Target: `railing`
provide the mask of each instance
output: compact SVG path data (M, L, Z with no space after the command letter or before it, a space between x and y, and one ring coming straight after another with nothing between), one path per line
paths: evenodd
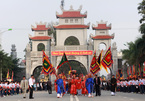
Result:
M36 57L42 57L43 54L42 51L34 51L32 52L31 53L31 58ZM49 51L45 51L45 54L49 56Z
M78 46L72 45L74 46L55 46L55 51L63 51L76 50L87 50L87 46L81 45L82 46Z

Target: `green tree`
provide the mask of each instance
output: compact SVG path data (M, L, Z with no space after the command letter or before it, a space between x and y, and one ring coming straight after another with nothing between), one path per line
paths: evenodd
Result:
M144 24L145 18L145 0L144 0L140 3L139 4L138 8L138 12L141 16L141 19L139 21L141 24L139 30L141 33L142 34L144 34L145 36L145 22Z
M17 73L21 72L20 71L19 66L19 59L14 59L13 61L10 55L9 57L7 53L5 53L2 49L0 52L0 71L2 67L2 78L5 79L7 75L8 69L9 69L10 76L13 74L11 74L13 70L14 73L14 78L17 78Z

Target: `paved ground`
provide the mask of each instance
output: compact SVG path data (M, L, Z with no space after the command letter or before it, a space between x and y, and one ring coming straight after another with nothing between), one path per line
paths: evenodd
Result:
M108 91L102 91L102 95L99 97L89 98L85 96L78 96L74 97L69 95L69 94L66 95L62 98L56 98L56 94L54 91L53 94L49 95L47 92L43 91L41 92L34 92L34 99L28 99L28 94L26 99L21 98L24 96L20 94L20 95L9 96L7 97L0 98L0 101L29 101L27 100L34 101L145 101L145 95L138 94L128 93L123 93L117 92L116 96L110 96L110 92Z

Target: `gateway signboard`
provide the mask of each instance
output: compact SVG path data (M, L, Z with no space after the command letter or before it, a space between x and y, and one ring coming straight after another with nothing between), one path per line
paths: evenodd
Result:
M93 53L93 51L91 50L87 50L85 51L52 51L51 54L53 56L62 56L64 52L65 52L66 55L92 55Z

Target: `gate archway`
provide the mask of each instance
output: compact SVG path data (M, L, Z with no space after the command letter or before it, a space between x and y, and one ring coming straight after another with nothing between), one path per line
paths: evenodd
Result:
M70 67L71 66L72 71L73 70L76 70L76 72L78 75L81 74L86 75L87 73L86 67L81 63L79 61L73 60L69 60L69 63L68 65L68 63L67 62L62 65L58 70L58 74L63 73L67 76L69 75L67 75L70 70ZM71 65L69 67L69 65L70 64Z
M40 81L41 77L40 78L41 72L43 67L42 66L38 66L33 70L33 74L36 82Z

